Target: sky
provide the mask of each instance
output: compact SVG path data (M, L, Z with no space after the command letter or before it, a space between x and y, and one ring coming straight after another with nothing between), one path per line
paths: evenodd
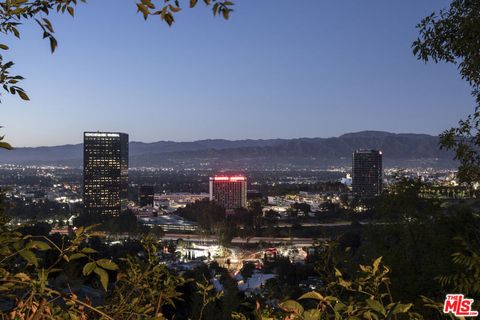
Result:
M475 108L468 86L459 76L455 65L426 64L417 60L412 53L411 45L418 35L415 25L425 16L448 5L446 0L415 0L395 1L373 0L236 0L235 10L228 21L213 16L210 10L201 5L194 9L185 9L176 15L176 24L170 28L156 18L145 21L136 11L135 0L91 0L77 7L75 18L53 14L49 18L54 26L59 46L54 55L50 54L48 41L42 40L39 27L31 22L21 27L22 38L5 41L11 48L4 56L16 62L14 71L27 79L21 84L30 96L31 102L24 102L16 96L2 95L1 134L16 147L60 145L81 142L83 131L117 131L129 133L131 141L149 142L162 140L187 141L212 138L233 139L258 139L338 136L345 133L366 130L436 134L453 126Z

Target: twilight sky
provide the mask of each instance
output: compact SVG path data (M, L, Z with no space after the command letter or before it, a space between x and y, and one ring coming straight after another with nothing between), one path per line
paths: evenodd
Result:
M79 6L73 19L67 16L51 16L59 45L56 54L50 55L48 41L42 40L39 28L33 24L23 26L22 40L6 41L11 49L5 56L15 60L17 73L27 78L23 85L32 100L26 103L15 97L2 94L2 134L16 147L81 143L83 130L122 131L130 134L130 140L150 142L161 140L188 141L209 138L242 139L312 137L327 137L360 130L378 130L437 134L456 123L475 107L467 84L460 79L454 66L426 64L416 60L412 53L411 44L418 34L414 26L425 16L447 5L447 0L413 0L395 1L373 0L237 0L235 11L229 21L214 17L202 6L176 14L177 23L170 28L155 19L145 21L136 11L135 0L90 0L88 4Z

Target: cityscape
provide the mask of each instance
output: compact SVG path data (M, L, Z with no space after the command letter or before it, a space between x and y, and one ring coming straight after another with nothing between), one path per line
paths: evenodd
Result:
M473 201L478 197L478 192L459 183L455 169L441 168L383 168L383 151L372 149L352 150L350 167L337 167L320 170L299 170L294 167L278 171L267 170L216 171L206 167L202 169L188 168L183 169L143 167L129 168L129 134L116 132L84 132L83 165L78 167L37 165L5 164L0 166L0 174L5 192L6 214L12 217L8 225L20 227L30 225L34 233L72 237L78 229L97 224L103 235L104 243L114 252L120 248L139 241L148 235L153 236L167 249L159 258L170 270L181 274L214 264L226 271L236 283L238 291L250 298L265 295L283 274L274 266L281 261L302 270L303 275L287 286L299 294L305 294L324 284L322 279L310 268L321 256L322 243L357 233L359 227L380 223L375 203L385 189L389 189L403 179L410 183L421 183L421 198L450 204ZM75 288L91 299L98 299L103 296L103 291L94 287ZM207 280L220 292L223 284L214 271Z
M222 0L186 1L134 1L134 10L110 0L93 4L67 0L0 1L0 30L8 37L0 43L0 80L7 112L0 138L0 318L11 320L140 320L145 319L226 320L429 320L478 318L480 305L480 1L451 0L399 3L338 3L267 1L256 4ZM30 22L34 20L58 60L58 66L44 59L41 46L31 38ZM19 102L31 104L31 110L18 109ZM117 16L99 17L115 8ZM10 58L26 66L16 69ZM205 8L215 18L201 16ZM67 15L75 20L72 26L65 22Z

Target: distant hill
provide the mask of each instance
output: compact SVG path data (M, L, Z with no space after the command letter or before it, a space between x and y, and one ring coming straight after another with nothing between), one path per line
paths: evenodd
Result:
M377 131L363 131L330 138L269 139L265 140L237 140L233 141L220 139L185 142L162 141L150 143L136 142L130 142L130 167L141 166L203 167L237 169L244 168L256 169L293 167L304 168L321 168L334 165L350 165L352 152L357 149L366 149L375 148L383 151L385 166L422 167L454 167L453 154L439 149L438 144L438 137L424 134L399 134ZM48 147L20 148L9 151L0 149L0 163L66 165L80 166L82 162L82 144Z

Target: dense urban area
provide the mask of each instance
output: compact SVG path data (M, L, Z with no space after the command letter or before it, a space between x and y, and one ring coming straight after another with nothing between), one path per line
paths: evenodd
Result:
M374 263L374 276L378 271L381 257L392 267L392 276L397 280L390 289L396 297L409 301L415 299L425 280L452 271L449 257L451 238L457 231L448 228L449 220L460 214L474 223L463 228L473 227L478 221L468 211L479 204L477 188L458 183L456 170L432 168L383 168L381 150L353 150L352 167L329 167L322 170L297 169L288 166L281 170L247 170L237 171L190 168L128 167L128 134L95 132L85 134L83 167L5 164L0 165L0 185L4 193L4 209L9 225L28 235L47 237L56 243L64 243L66 239L74 239L87 230L95 234L77 258L92 260L87 253L103 257L97 261L113 261L115 268L106 263L104 269L113 271L126 255L137 255L144 251L145 241L154 243L156 262L173 274L197 281L205 291L201 294L193 289L190 284L177 284L181 293L173 309L165 308L163 312L171 317L185 318L226 319L238 312L255 313L255 303L262 303L273 315L292 310L292 306L281 305L285 299L295 299L329 286L326 273L333 272L337 278L342 276L338 268L349 270L344 277L353 277L357 265ZM97 306L102 306L108 297L104 291L112 280L93 267L90 271L83 269L83 275L98 274L79 282L60 280L58 286L74 286L67 289ZM427 290L434 296L438 295L439 283ZM429 231L420 229L426 222L437 226ZM422 270L412 273L410 264L422 266ZM409 306L404 308L409 317L417 316ZM3 300L3 308L8 310L11 300Z
M144 0L126 1L43 0L0 0L0 78L3 112L0 140L0 320L451 320L478 319L480 310L480 0L370 1L316 1ZM204 20L200 7L207 8L214 19ZM45 56L45 40L54 56Z

